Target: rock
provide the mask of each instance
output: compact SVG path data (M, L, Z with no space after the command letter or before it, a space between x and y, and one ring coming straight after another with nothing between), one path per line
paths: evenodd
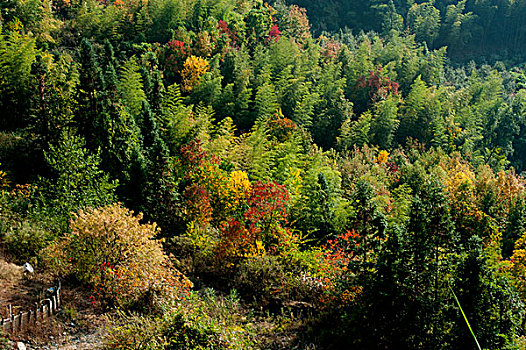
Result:
M30 274L34 273L34 269L31 264L30 264L26 262L23 266L24 270L24 273L28 273Z
M26 347L24 343L22 342L17 342L16 347L17 350L26 350Z

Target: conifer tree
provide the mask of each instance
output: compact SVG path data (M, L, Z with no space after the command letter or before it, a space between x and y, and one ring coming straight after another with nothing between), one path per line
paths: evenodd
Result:
M101 170L101 164L100 151L94 154L85 148L85 143L82 137L64 131L59 139L49 146L49 150L45 152L45 158L51 171L53 178L47 179L41 179L42 184L44 201L51 211L67 216L79 209L87 207L97 207L109 204L115 200L114 192L118 182L110 181L108 175Z
M403 17L399 14L393 1L394 0L389 0L389 3L378 6L378 8L382 13L382 30L385 34L389 34L391 30L401 31L404 29L403 22Z
M163 97L161 104L161 112L159 116L160 126L164 133L163 138L172 155L177 153L182 145L190 141L189 138L193 122L192 117L192 106L186 106L183 101L178 84L170 85Z
M232 159L233 164L248 173L251 179L258 180L264 182L269 181L271 173L270 169L272 160L272 156L270 148L270 143L266 124L266 120L261 120L256 122L249 133L242 135L237 146L234 151L235 155Z
M327 149L333 147L336 142L337 133L344 121L352 116L352 103L345 98L344 93L345 79L341 77L341 69L340 65L328 64L324 69L322 73L316 90L318 90L320 95L320 99L314 110L313 124L311 128L314 140L319 145Z
M70 55L65 54L55 59L51 59L47 56L38 56L36 61L32 68L34 98L32 105L32 115L31 130L35 131L39 136L43 145L58 139L64 130L71 127L76 109L75 97L78 80L77 70Z
M102 112L102 108L100 98L100 94L104 86L104 79L96 59L96 55L92 45L86 38L81 41L79 52L79 83L77 93L77 102L79 107L76 118L77 126L80 134L84 136L88 147L93 148L100 145L93 141L98 136L98 131L95 126Z
M370 111L367 111L360 116L357 120L353 121L350 119L345 120L342 124L340 131L340 135L338 136L336 141L338 149L343 150L352 150L354 146L361 147L369 143L370 139L370 134L372 115Z
M258 86L256 90L254 109L255 120L268 117L276 111L278 107L276 95L276 92L272 83L268 82L263 85Z
M400 128L397 137L397 141L402 144L406 142L408 138L416 139L424 143L431 141L432 137L432 130L428 125L432 125L436 115L440 113L440 105L436 103L435 95L432 89L427 87L420 77L417 77L411 88L411 90L405 100L404 108L401 112Z

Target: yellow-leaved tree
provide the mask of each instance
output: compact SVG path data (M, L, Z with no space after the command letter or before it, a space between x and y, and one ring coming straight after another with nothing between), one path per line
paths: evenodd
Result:
M181 90L186 93L188 93L192 91L194 87L198 85L199 81L204 74L208 71L209 65L207 61L203 58L191 55L185 60L181 74L182 80L182 85Z
M526 231L515 243L515 247L512 255L509 260L505 262L505 270L509 272L512 276L511 280L517 289L522 299L522 300L526 300Z
M56 268L57 272L63 276L71 276L83 283L91 285L94 289L93 298L108 306L125 306L135 303L145 296L154 293L162 293L165 297L180 298L191 288L191 282L174 268L162 248L161 242L154 238L159 230L156 224L142 223L142 212L137 215L117 203L102 208L81 210L71 219L71 233L49 248L46 255L47 262Z

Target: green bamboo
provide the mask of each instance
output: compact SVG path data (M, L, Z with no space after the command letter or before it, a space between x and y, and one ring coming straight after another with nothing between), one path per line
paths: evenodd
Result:
M470 325L466 315L465 314L458 299L449 283L448 282L448 286L451 291L456 302L458 306L471 333L474 339L479 350L482 350L476 337Z

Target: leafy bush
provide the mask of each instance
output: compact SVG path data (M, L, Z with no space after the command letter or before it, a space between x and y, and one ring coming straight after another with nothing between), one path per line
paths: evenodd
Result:
M142 214L134 216L133 212L116 203L102 208L82 210L75 214L71 222L71 233L48 249L47 254L47 261L56 267L61 274L73 276L82 282L92 285L95 289L94 298L99 298L104 304L128 306L140 299L149 292L158 291L169 297L179 297L182 293L187 292L191 284L182 274L175 270L165 254L159 241L154 239L159 230L156 224L141 224Z
M238 298L235 289L226 297L216 295L213 290L208 289L199 294L194 292L190 294L186 300L175 304L169 305L161 316L148 316L119 312L116 317L110 318L109 332L105 342L105 349L174 349L182 350L205 349L251 349L255 346L253 339L255 335L251 326L247 322L246 317L242 316Z
M34 264L38 255L41 251L43 249L52 242L54 235L39 224L26 220L13 224L5 233L4 240L7 253L18 263L30 262Z
M19 263L30 262L36 265L40 252L44 248L53 242L56 237L56 230L58 219L52 216L46 216L34 206L35 203L33 195L35 191L35 186L27 185L18 185L9 192L5 191L0 196L0 236L6 252L12 260Z
M108 335L105 340L105 349L118 349L122 350L143 349L162 349L163 345L163 340L160 334L160 326L161 318L147 315L135 314L129 314L119 310L116 315L109 318L110 323Z
M248 299L252 297L256 301L262 305L266 306L280 303L281 299L286 298L286 284L284 267L280 263L276 257L265 255L266 256L255 257L245 260L241 263L234 279L235 287L238 288L241 294Z

